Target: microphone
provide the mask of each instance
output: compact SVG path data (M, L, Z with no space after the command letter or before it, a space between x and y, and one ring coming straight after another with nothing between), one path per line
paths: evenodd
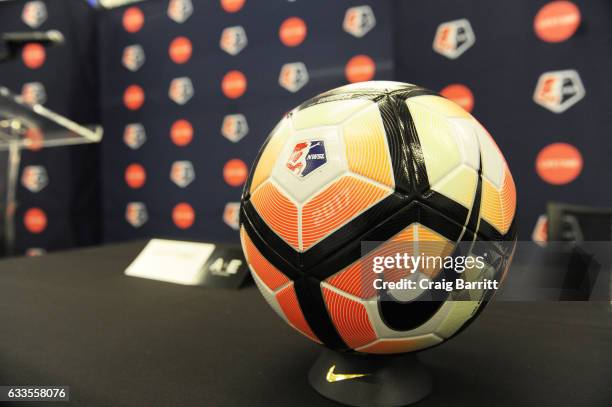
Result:
M0 60L11 59L15 57L19 50L29 43L38 43L46 47L63 44L65 41L63 34L57 30L51 30L44 32L16 32L0 33Z

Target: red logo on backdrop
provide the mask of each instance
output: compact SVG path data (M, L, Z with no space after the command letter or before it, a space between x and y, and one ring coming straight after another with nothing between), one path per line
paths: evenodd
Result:
M473 110L474 102L474 98L473 94L470 89L466 86L461 84L450 84L440 91L440 94L444 97L456 103L469 113Z
M139 228L148 221L148 213L145 204L141 202L129 202L126 207L125 217L127 222L131 224L135 228Z
M23 168L22 176L21 181L22 185L26 188L31 192L35 193L39 192L43 189L48 185L48 176L45 167L36 165L31 165Z
M541 40L554 43L564 41L570 38L575 33L579 26L581 21L581 14L579 8L573 3L569 1L553 1L542 7L537 14L534 20L534 30L536 34Z
M136 189L141 188L145 184L146 180L146 172L143 166L139 164L133 163L135 164L131 164L126 168L124 176L126 184L131 188Z
M223 221L234 230L239 230L239 222L240 202L228 202L224 208L223 217Z
M175 121L171 127L170 133L171 139L175 145L180 146L185 146L189 144L192 140L193 136L193 128L190 122L184 119L180 119Z
M299 62L283 64L279 76L279 85L291 92L295 93L308 83L309 79L308 71L304 63Z
M295 47L301 44L305 40L307 33L307 27L305 22L301 18L297 17L290 17L285 20L281 25L279 29L279 37L281 41L285 46L290 47Z
M134 150L139 149L146 141L146 133L143 125L139 123L132 123L125 126L123 138L125 144Z
M234 26L232 27L227 27L222 31L222 35L220 41L220 45L221 49L231 55L236 55L245 48L248 43L246 32L242 26Z
M126 9L123 15L123 19L122 21L124 29L128 32L133 33L137 32L141 29L144 24L144 15L140 8L136 7L131 7Z
M24 102L31 105L38 104L44 104L47 98L45 89L42 83L38 82L32 82L26 83L22 86L21 96Z
M220 2L221 6L225 11L229 13L233 13L237 12L241 10L245 3L245 0L221 0Z
M24 224L27 230L31 233L37 234L42 233L46 229L47 225L47 218L46 214L42 209L38 208L30 208L25 212L24 217Z
M376 64L369 56L365 55L358 55L351 58L348 62L345 68L345 76L349 82L359 82L372 80L376 72Z
M26 148L32 151L38 151L43 148L44 142L44 135L40 129L36 128L28 128L25 133L25 142Z
M44 48L41 44L35 43L29 43L23 48L22 53L22 59L25 66L31 69L37 69L41 67L44 63L46 58L46 52Z
M144 91L140 86L136 85L130 85L125 91L123 96L123 100L124 104L128 109L133 110L137 110L142 107L145 100L145 95Z
M234 187L241 186L246 180L248 173L248 169L246 165L242 160L238 159L230 159L225 165L223 169L223 176L227 184Z
M24 6L22 13L22 21L30 27L33 28L37 28L45 22L47 18L47 9L45 3L41 1L28 1Z
M236 99L242 96L246 92L247 86L247 80L245 76L241 71L233 70L226 73L223 78L221 84L222 90L225 96L231 99Z
M125 47L123 52L122 59L122 64L129 70L134 72L140 69L140 68L144 63L146 59L145 55L144 50L141 45L137 44Z
M194 90L193 85L190 78L186 77L180 77L172 80L170 84L169 93L168 91L169 98L179 105L184 105L192 98L194 94Z
M172 61L178 64L183 64L187 62L191 57L192 53L192 43L188 38L184 37L177 37L170 43L169 50L169 55Z
M571 145L566 143L554 143L543 148L537 156L536 161L536 170L539 176L545 181L554 185L562 185L571 182L577 178L581 172L583 167L583 159L581 154L578 149Z
M172 217L173 221L178 228L182 229L186 229L192 226L195 220L195 213L191 205L187 203L178 203L173 209L172 213Z
M193 13L193 5L191 0L171 0L169 3L167 13L170 19L171 19L177 23L182 23L186 21Z

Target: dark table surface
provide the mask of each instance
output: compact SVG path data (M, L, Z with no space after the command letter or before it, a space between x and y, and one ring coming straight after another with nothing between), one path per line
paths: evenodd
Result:
M124 276L123 271L144 245L144 241L47 255L42 257L0 260L0 385L70 385L72 404L82 406L314 406L337 405L318 395L308 384L306 374L320 349L296 333L274 314L253 285L237 291L230 291L187 287ZM497 302L490 305L470 327L451 341L420 354L421 359L433 372L435 383L434 392L417 406L612 406L612 314L607 306L588 303L521 303Z

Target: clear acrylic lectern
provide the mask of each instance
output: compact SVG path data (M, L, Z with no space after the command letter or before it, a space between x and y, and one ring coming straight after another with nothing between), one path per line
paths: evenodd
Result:
M18 203L16 194L20 167L21 151L25 149L35 149L100 142L103 132L101 126L82 126L38 104L34 105L25 104L20 97L12 93L4 87L0 87L0 254L4 253L10 255L14 253L15 231L15 214Z

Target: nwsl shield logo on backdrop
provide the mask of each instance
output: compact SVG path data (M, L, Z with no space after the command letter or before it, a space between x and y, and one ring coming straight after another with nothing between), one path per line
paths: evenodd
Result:
M133 226L134 228L138 228L145 224L148 220L148 214L146 206L143 202L129 202L126 207L125 217L127 222Z
M436 32L433 44L434 51L451 59L456 59L475 43L475 36L470 23L466 18L447 22L445 22L439 25Z
M183 105L189 101L194 95L194 90L193 85L190 78L186 77L180 77L172 80L170 86L168 96L169 94L169 98L179 105Z
M146 133L144 128L141 123L130 123L125 127L124 132L123 139L125 144L134 150L139 149L146 141Z
M41 1L30 1L25 4L22 13L22 21L30 27L33 28L38 28L46 21L47 17L47 9L45 3Z
M169 3L167 13L170 18L177 23L182 23L186 21L193 13L193 5L191 0L171 0Z
M348 33L358 38L362 37L375 27L376 23L376 19L371 7L367 5L362 6L358 6L347 9L343 23L343 29Z
M125 47L123 52L122 59L122 64L129 70L134 72L140 69L144 63L146 59L145 55L144 50L141 45L137 44Z
M581 100L585 95L585 90L577 70L563 70L557 71L545 72L539 77L533 97L534 102L555 113L562 113Z
M31 192L35 193L39 192L47 186L49 181L46 169L42 166L35 165L32 165L24 167L21 180L23 186Z
M286 164L286 167L296 175L300 177L304 177L323 165L327 162L324 140L311 140L297 143Z
M243 49L247 46L248 42L247 36L245 31L242 26L235 26L231 27L228 27L223 30L220 42L220 47L226 52L231 55L236 55Z
M39 82L31 82L23 84L21 95L24 102L31 105L38 104L44 104L47 98L45 89L43 84Z

